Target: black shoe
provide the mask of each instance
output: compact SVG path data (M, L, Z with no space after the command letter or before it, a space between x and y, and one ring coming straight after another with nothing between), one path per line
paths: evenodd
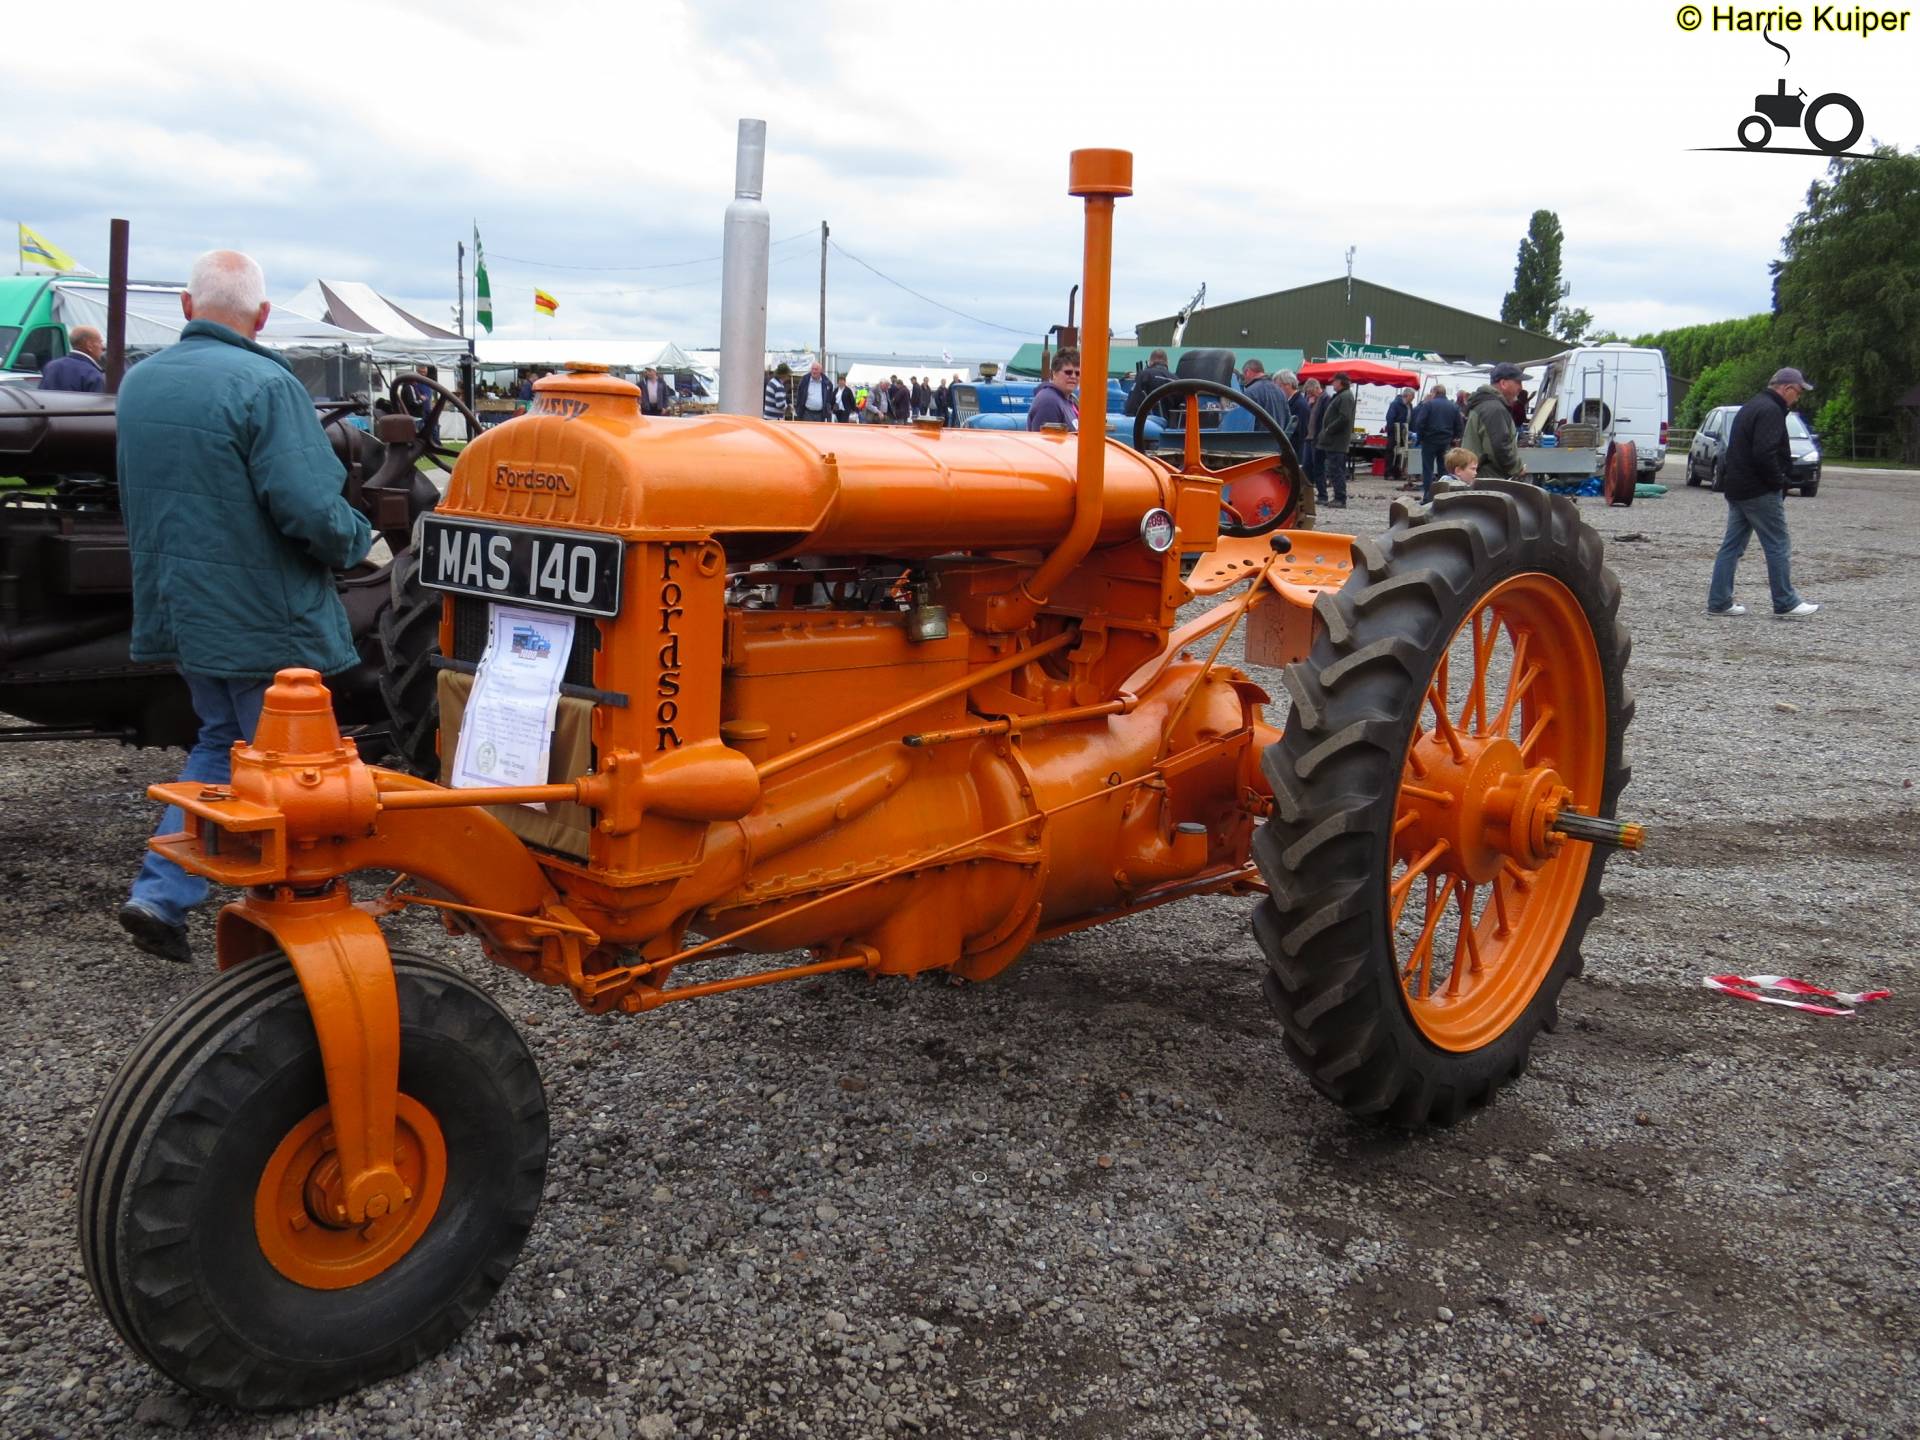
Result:
M185 927L171 924L144 906L129 900L117 912L118 923L128 933L136 948L146 953L171 962L183 964L191 963L193 957Z

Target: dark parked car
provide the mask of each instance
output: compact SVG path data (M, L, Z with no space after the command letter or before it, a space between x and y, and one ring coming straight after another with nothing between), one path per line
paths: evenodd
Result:
M1702 422L1694 437L1687 456L1686 483L1691 486L1706 484L1715 491L1722 488L1725 448L1733 419L1740 407L1728 405L1714 408ZM1792 456L1790 492L1796 490L1806 497L1816 496L1821 476L1821 456L1817 436L1798 412L1790 412L1787 419L1789 440Z

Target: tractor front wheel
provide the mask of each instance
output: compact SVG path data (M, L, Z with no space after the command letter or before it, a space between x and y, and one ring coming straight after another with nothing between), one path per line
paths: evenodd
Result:
M1293 706L1281 739L1263 757L1276 804L1253 849L1271 894L1255 914L1255 933L1267 959L1266 993L1284 1028L1285 1048L1318 1090L1351 1112L1412 1128L1458 1120L1525 1068L1536 1033L1555 1024L1560 989L1580 969L1582 937L1601 909L1600 878L1608 848L1573 835L1610 829L1569 817L1609 817L1628 776L1622 749L1633 706L1623 678L1630 642L1617 617L1620 587L1603 562L1601 541L1569 501L1527 486L1493 482L1421 507L1401 506L1387 535L1354 543L1354 575L1318 605L1323 622L1309 657L1284 673ZM1618 843L1638 844L1637 831L1625 826Z
M411 1198L393 1213L355 1228L330 1203L339 1185L318 1043L298 981L282 957L265 957L222 974L178 1006L144 1040L111 1085L87 1141L81 1179L81 1246L88 1282L118 1332L135 1352L177 1383L212 1400L246 1410L310 1405L407 1369L448 1346L501 1286L529 1231L541 1196L547 1153L546 1104L535 1064L509 1020L485 994L443 966L396 954L402 1050L395 1158Z

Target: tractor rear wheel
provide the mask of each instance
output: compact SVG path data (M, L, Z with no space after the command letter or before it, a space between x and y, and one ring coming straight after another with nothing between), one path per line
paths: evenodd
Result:
M88 1282L120 1335L143 1359L187 1389L239 1409L275 1409L312 1404L414 1366L455 1339L504 1281L528 1233L540 1199L547 1154L546 1105L536 1066L509 1020L484 993L445 967L395 954L402 1028L397 1163L415 1198L395 1213L356 1230L328 1217L323 1201L337 1178L318 1043L295 972L275 955L218 975L160 1022L121 1069L94 1120L81 1167L80 1241Z
M391 748L400 761L414 773L432 778L439 776L437 674L432 662L439 653L442 595L418 582L418 559L411 547L395 555L390 572L390 600L379 612L378 631L382 656L379 688L388 716Z
M1561 986L1580 969L1583 934L1603 907L1599 884L1607 850L1554 832L1561 810L1609 817L1628 776L1622 743L1634 707L1623 678L1630 641L1618 620L1619 584L1603 563L1601 542L1569 501L1526 485L1492 482L1423 507L1400 506L1386 536L1355 542L1353 577L1318 606L1323 623L1309 657L1284 673L1293 706L1282 737L1263 758L1276 803L1253 848L1271 893L1255 914L1255 932L1269 966L1264 989L1284 1028L1284 1046L1318 1090L1352 1113L1413 1128L1456 1121L1525 1069L1535 1034L1555 1025Z

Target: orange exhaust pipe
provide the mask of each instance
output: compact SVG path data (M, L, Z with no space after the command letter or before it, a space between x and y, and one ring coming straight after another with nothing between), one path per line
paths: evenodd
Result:
M1106 380L1110 350L1110 294L1114 201L1132 194L1132 154L1118 149L1088 149L1071 152L1069 192L1085 200L1082 296L1084 300L1081 352L1082 412L1078 438L1076 496L1073 518L1067 535L1022 585L1017 602L1010 608L1025 613L1005 628L1019 628L1029 622L1057 584L1076 567L1093 546L1104 514Z

